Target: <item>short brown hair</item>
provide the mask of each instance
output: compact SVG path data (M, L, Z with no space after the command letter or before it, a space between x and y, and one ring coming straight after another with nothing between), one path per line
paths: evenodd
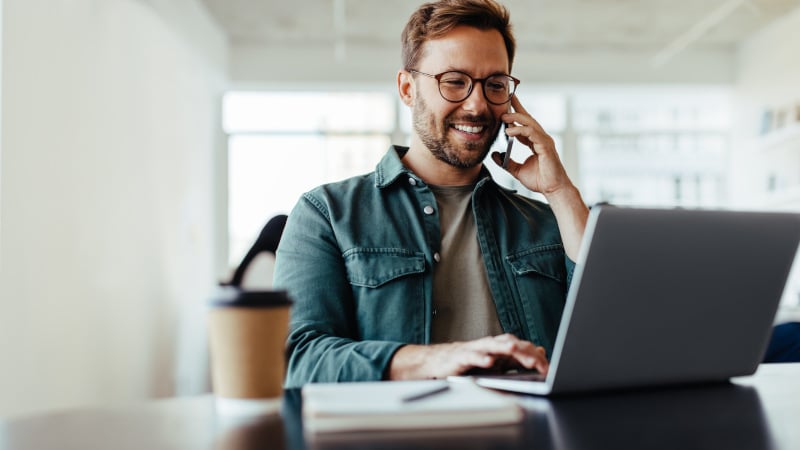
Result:
M510 23L508 10L502 5L493 0L440 0L421 5L410 17L401 35L402 47L402 60L404 69L414 69L421 57L423 44L428 40L439 38L458 26L463 25L474 27L483 30L495 29L500 32L504 40L508 56L510 70L513 63L516 46Z

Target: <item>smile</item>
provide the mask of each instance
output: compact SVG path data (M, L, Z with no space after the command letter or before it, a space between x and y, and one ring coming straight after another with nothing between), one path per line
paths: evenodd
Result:
M484 126L471 126L459 124L454 124L453 126L456 130L468 133L476 134L480 133L484 130Z

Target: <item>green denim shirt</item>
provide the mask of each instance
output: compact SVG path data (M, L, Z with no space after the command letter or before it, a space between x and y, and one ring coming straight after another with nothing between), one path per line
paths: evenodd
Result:
M408 148L395 146L389 150L372 173L319 187L303 195L290 214L277 253L274 280L275 289L285 289L294 301L287 345L288 364L285 384L288 389L310 382L383 380L393 354L404 344L429 344L432 313L432 275L441 241L437 203L429 186L400 162ZM526 198L496 185L484 166L471 198L479 243L502 330L545 347L550 357L575 263L566 257L554 215L547 204Z

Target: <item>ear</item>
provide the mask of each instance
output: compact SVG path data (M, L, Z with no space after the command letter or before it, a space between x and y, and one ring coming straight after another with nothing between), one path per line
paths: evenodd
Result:
M399 70L397 76L398 93L404 104L410 107L413 106L416 94L416 90L412 74L405 70Z

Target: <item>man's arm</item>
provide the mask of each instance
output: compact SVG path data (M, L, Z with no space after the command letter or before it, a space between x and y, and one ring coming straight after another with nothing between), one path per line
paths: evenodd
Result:
M548 135L537 121L524 109L518 98L513 96L511 102L515 112L502 115L504 122L518 124L507 128L507 134L530 148L533 153L521 164L514 161L508 161L507 171L531 191L543 194L548 201L556 218L567 256L576 262L589 212L578 190L569 178L558 156L553 139ZM502 155L495 153L491 156L498 165L502 165Z
M573 261L577 261L578 256L589 212L587 207L580 195L578 190L572 183L560 190L544 194L550 205L556 218L561 236L567 256Z
M357 327L353 295L347 277L344 261L322 204L304 195L290 214L277 253L273 287L286 290L293 302L287 348L288 363L285 386L299 387L308 382L365 381L382 379L393 355L402 344L397 342L357 340Z

